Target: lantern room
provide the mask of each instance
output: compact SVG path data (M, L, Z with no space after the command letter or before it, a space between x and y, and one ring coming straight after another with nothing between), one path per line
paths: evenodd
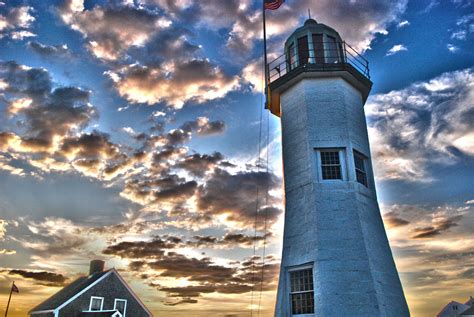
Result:
M270 62L267 66L270 95L269 109L274 114L280 117L280 95L289 87L304 78L332 77L339 76L353 84L361 93L364 103L368 95L372 85L369 72L368 61L342 39L336 30L313 19L307 19L303 26L294 31L285 43L284 54Z

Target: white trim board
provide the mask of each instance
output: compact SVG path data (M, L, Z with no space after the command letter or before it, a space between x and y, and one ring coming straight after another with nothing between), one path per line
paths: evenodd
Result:
M83 289L75 295L65 302L59 306L55 309L54 310L55 314L58 314L60 309L62 308L74 300L81 295L94 286L107 277L112 273L112 270L109 270L108 272L101 277L85 288Z

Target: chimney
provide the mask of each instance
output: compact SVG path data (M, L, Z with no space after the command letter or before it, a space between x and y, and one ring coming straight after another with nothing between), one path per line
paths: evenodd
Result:
M90 269L89 276L95 274L95 273L99 273L104 271L104 268L105 262L101 260L92 260L90 263Z

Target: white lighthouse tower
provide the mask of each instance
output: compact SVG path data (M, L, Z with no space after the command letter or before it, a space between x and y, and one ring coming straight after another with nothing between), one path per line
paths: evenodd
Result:
M373 176L364 106L372 85L369 75L368 62L343 41L334 29L310 19L289 37L285 44L285 54L269 64L269 76L271 96L270 112L281 118L286 204L283 249L275 316L313 316L330 317L335 316L360 317L385 316L402 317L409 316L409 312L379 210Z

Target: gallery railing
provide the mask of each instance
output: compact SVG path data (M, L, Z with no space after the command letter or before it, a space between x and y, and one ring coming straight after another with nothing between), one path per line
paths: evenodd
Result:
M302 50L293 50L280 56L268 64L268 75L269 83L273 82L294 70L307 66L312 67L316 70L338 70L337 65L350 65L365 77L370 80L369 66L369 62L363 57L353 48L345 42L323 42L316 45L320 49Z

